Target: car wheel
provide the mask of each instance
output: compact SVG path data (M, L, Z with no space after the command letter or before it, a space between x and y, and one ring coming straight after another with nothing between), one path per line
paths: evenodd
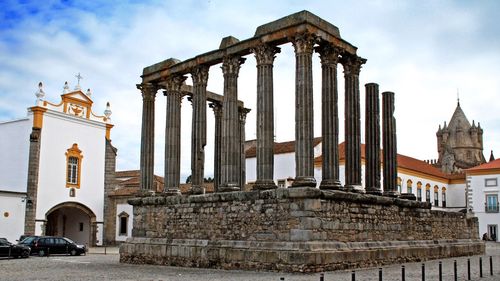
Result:
M71 257L72 256L75 256L77 253L78 252L74 249L73 248L70 252Z
M30 254L28 250L24 250L22 253L22 257L24 258L28 258Z
M45 251L44 250L40 250L38 253L39 256L41 257L45 256Z

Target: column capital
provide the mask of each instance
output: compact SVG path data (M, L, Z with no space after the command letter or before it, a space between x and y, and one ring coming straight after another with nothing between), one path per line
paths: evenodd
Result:
M175 93L179 93L181 92L181 88L183 84L187 77L182 75L173 75L175 76L170 76L165 79L163 84L165 87L166 91L164 91L164 95L172 94Z
M221 68L223 72L224 77L229 76L233 76L238 77L240 66L244 63L246 59L238 56L228 56L223 58L223 62Z
M158 88L155 84L151 83L144 83L140 84L136 84L137 89L138 89L141 91L143 99L146 100L154 100L157 92Z
M251 50L255 55L256 60L257 62L257 66L262 65L272 65L277 53L280 53L281 49L279 47L273 46L266 44L262 44Z
M222 117L222 104L221 104L217 102L213 102L209 104L209 106L214 112L215 117Z
M308 54L312 55L314 45L316 42L316 37L313 35L309 33L305 32L306 33L302 33L298 34L291 40L294 47L294 48L296 55L304 54Z
M362 65L366 63L367 60L356 55L347 54L344 54L341 59L340 61L342 64L344 68L344 72L347 76L347 74L355 75L359 75L360 71Z
M318 46L314 48L315 51L320 54L320 58L322 66L323 65L334 66L338 65L337 64L340 60L340 56L342 52L341 48L336 47L329 43L323 42Z
M191 70L191 74L194 86L195 85L206 85L208 80L209 74L209 66L205 65L198 65Z
M247 114L252 110L248 108L239 108L239 118L241 123L245 123Z

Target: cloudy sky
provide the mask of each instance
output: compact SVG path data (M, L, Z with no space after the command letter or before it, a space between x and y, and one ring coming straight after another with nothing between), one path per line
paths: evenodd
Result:
M183 60L218 48L221 38L231 35L242 40L252 37L258 26L302 10L308 10L337 26L343 39L358 47L358 55L368 59L360 74L362 102L364 98L364 83L377 82L382 90L396 92L396 111L398 138L398 152L420 159L437 159L436 131L439 125L448 122L456 107L458 90L462 108L470 121L480 122L484 132L484 154L487 159L491 149L500 157L500 1L384 1L302 1L282 0L224 1L220 0L178 1L110 1L65 0L27 1L3 0L0 6L0 122L26 116L26 108L34 104L38 81L43 81L47 100L58 103L65 80L74 88L77 73L83 74L82 89L92 88L95 113L103 113L107 101L111 102L115 127L112 131L113 144L118 148L117 169L139 169L140 130L142 102L140 93L136 88L143 68L171 57ZM276 141L292 140L294 136L294 57L292 45L284 45L274 64ZM240 72L239 97L252 112L247 116L246 139L255 138L256 71L254 58L249 55ZM165 96L158 92L156 106L156 174L163 175ZM191 105L186 99L183 103L182 130L182 177L190 175L190 135ZM314 55L315 136L320 136L320 59ZM213 157L213 114L209 110L206 176L211 176ZM208 90L222 94L222 74L219 66L211 66ZM342 67L339 67L339 90L341 113L343 104Z

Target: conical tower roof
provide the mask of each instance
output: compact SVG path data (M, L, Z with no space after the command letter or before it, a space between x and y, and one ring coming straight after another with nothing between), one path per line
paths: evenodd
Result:
M450 131L455 131L458 129L467 130L471 128L471 125L466 116L460 106L460 102L457 102L457 106L455 110L449 123L448 127Z

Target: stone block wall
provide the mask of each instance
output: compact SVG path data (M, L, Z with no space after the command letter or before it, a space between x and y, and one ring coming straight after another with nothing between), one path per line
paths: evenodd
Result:
M294 188L262 191L219 193L186 197L182 196L171 197L157 196L136 198L128 201L134 206L134 224L133 237L121 246L121 262L229 268L264 269L295 271L316 271L379 265L401 261L415 261L434 258L484 253L484 245L479 239L477 218L467 218L464 214L430 210L429 203L378 196L336 191L323 191L313 188Z

